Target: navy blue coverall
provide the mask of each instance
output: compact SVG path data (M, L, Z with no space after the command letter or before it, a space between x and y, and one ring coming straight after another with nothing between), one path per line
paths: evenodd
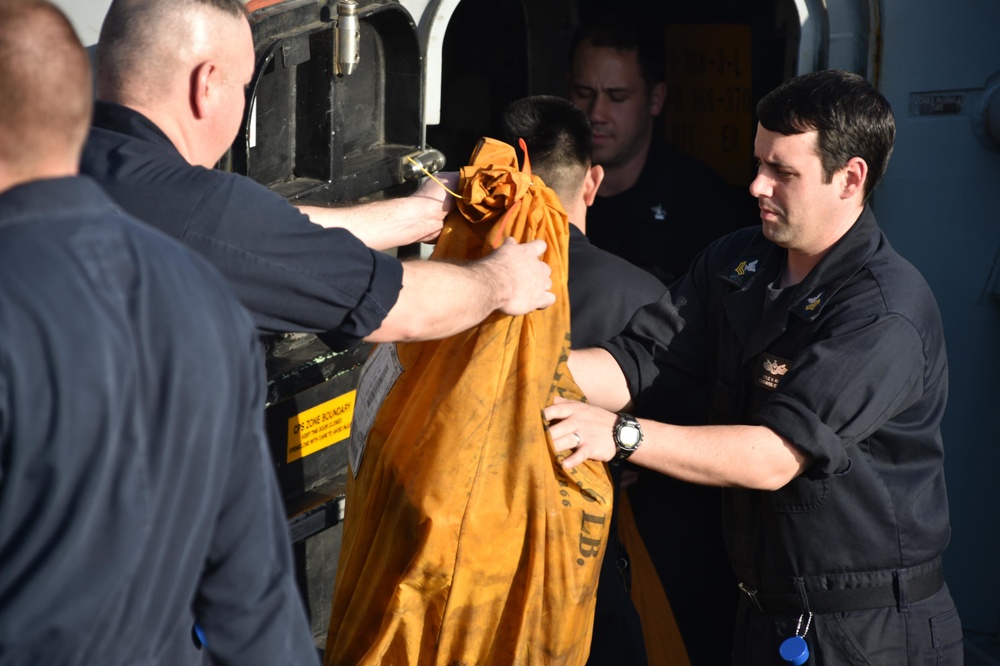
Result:
M652 413L703 381L708 381L711 423L763 425L789 440L812 460L805 473L773 492L733 488L724 489L723 527L731 564L747 593L741 601L734 645L734 664L780 664L778 645L813 613L807 641L818 663L961 664L961 624L941 572L940 559L950 535L940 426L947 398L947 366L941 318L934 296L918 271L891 248L869 208L801 283L783 290L767 308L769 286L780 276L786 252L765 239L758 228L738 231L711 245L663 300L638 312L623 336L604 346L621 365L640 412Z
M296 583L284 511L262 425L264 381L256 334L250 318L215 269L175 241L123 214L89 178L65 178L19 185L0 196L0 665L177 666L201 662L190 636L195 620L203 627L211 664L318 666L318 659Z

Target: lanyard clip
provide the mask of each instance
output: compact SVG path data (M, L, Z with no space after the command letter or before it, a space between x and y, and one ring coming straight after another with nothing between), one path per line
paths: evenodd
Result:
M739 582L738 585L739 589L749 597L758 610L758 611L762 611L762 609L759 601L757 598L757 591L741 582Z

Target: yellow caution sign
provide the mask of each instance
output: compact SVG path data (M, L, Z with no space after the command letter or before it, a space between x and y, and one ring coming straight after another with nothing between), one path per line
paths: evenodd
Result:
M290 463L350 437L352 419L356 400L356 389L349 392L301 412L288 420L287 455L286 462Z

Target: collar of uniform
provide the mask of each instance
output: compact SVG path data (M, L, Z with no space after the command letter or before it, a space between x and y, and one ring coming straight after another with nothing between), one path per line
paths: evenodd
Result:
M153 143L167 149L183 159L179 152L164 132L154 123L140 112L120 104L102 101L95 102L92 127L118 133Z
M113 206L98 185L86 177L66 177L33 181L16 186L0 194L0 227L22 223L35 218L48 218L70 214L79 215L105 210L112 210Z
M679 152L655 132L648 149L646 159L637 179L632 186L617 194L603 197L599 195L595 201L609 206L620 215L626 213L645 219L651 214L651 202L662 206L670 198L663 196L663 179L672 180L676 171Z
M720 277L742 288L756 276L764 257L764 253L740 258L731 268L728 273L720 274Z
M819 316L826 304L830 302L836 292L866 264L878 247L880 235L874 215L869 207L865 206L857 221L820 261L800 284L795 286L795 298L789 310L793 314L804 320L810 321Z
M784 261L784 251L765 239L758 228L751 243L731 261L722 267L717 277L738 287L744 289L754 282L758 275L767 275L774 272L770 270L776 261Z
M778 275L785 258L785 251L764 238L761 231L757 228L751 242L741 251L732 255L732 259L717 274L717 278L737 288L724 297L723 305L734 332L746 348L755 337L760 337L759 329L763 316L763 301L767 283ZM785 317L771 319L764 336L769 339L780 334L783 330Z
M846 281L855 275L867 262L877 249L880 236L874 215L867 205L857 221L817 265L801 283L789 288L796 293L789 311L804 319L811 320L818 316L824 306ZM767 241L753 244L723 269L717 276L745 290L759 274L767 275L772 261L780 257L783 262L785 255L783 251L777 253L774 244Z
M572 223L568 223L569 233L569 242L582 242L590 244L589 240L582 231Z

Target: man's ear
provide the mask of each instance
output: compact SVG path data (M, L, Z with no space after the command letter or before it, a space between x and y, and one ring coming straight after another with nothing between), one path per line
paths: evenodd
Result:
M582 196L587 207L590 207L594 201L600 186L604 178L604 173L603 166L599 165L593 165L587 171L584 178Z
M842 194L842 199L848 199L860 195L861 199L864 200L864 188L868 173L868 166L866 162L863 158L855 156L849 160L847 164L840 170L843 175Z
M650 92L650 116L658 116L663 109L665 102L667 91L667 86L665 82L660 82L653 86Z
M196 119L204 119L209 112L209 106L217 92L215 88L219 83L218 79L219 71L214 62L207 61L199 64L191 71L190 90L190 102L192 113Z

